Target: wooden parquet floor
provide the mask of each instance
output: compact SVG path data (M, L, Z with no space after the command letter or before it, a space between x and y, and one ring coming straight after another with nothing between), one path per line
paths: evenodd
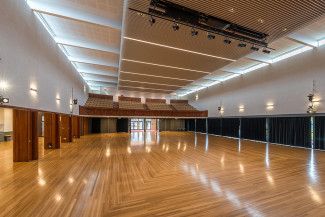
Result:
M140 131L132 134L111 134L89 135L77 140L73 143L63 144L60 150L41 151L41 160L27 163L12 163L12 143L0 143L0 216L108 216L325 216L325 152L245 141L241 141L213 136L183 132L148 133L145 137Z

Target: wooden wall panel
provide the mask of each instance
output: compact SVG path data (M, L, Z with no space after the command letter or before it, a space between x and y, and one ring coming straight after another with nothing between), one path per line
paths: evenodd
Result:
M88 135L89 133L89 118L87 117L82 117L82 121L83 135Z
M61 115L60 127L61 135L61 142L63 143L68 142L72 142L72 125L71 116L69 115Z
M75 138L80 138L80 117L76 116L72 116L72 137Z
M60 117L58 114L52 113L44 113L44 147L45 149L49 149L51 148L56 149L60 148Z
M37 129L38 119L38 112L32 112L28 110L22 110L14 109L13 112L13 162L26 162L38 159L38 133Z
M32 111L31 114L31 126L30 124L31 130L31 137L32 155L32 159L30 160L37 160L38 158L38 150L39 140L38 125L40 125L39 116L39 112L35 111Z

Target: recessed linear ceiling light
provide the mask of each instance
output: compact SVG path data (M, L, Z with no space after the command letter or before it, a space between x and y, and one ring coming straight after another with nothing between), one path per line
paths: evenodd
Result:
M139 81L129 80L119 79L119 81L128 82L138 83L147 84L157 85L164 86L169 86L180 87L184 87L179 85L175 85L160 83L145 82Z
M135 60L126 59L122 59L122 61L125 61L139 63L149 65L157 66L162 67L176 69L180 70L189 71L196 72L206 74L211 74L211 72L209 72L197 70L190 69L177 67L173 66L164 65L152 63L139 61Z
M124 37L124 39L135 41L152 45L162 47L176 50L186 52L200 55L214 58L219 59L235 62L236 60L223 57L216 56L199 52L183 49L170 46L156 43L151 42L137 39L128 37Z
M140 87L130 86L120 85L118 86L124 88L128 88L143 89L157 90L159 91L172 92L176 90L159 89L155 88L150 88Z
M194 80L185 79L179 78L168 77L162 76L152 75L146 74L136 73L132 72L120 71L120 73L131 74L143 76L152 77L161 78L175 80L179 80L192 82L196 80Z

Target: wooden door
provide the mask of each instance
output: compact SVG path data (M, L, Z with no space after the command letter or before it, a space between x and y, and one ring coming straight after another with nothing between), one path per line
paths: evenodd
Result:
M47 149L59 149L60 147L60 117L58 114L52 113L44 113L44 148Z
M73 138L80 138L80 117L76 116L72 116L72 134Z
M86 117L81 118L83 119L82 126L83 130L83 134L85 135L89 134L89 119L90 118Z
M72 133L71 124L72 126L71 116L67 115L61 115L60 127L61 135L61 142L63 143L68 142L72 142Z
M38 136L37 127L38 113L27 110L22 110L14 109L13 112L13 162L25 162L38 159Z

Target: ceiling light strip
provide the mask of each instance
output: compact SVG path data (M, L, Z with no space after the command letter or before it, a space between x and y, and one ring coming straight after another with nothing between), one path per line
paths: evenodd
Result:
M145 82L139 81L127 80L121 79L118 81L127 82L139 83L146 84L150 84L154 85L167 86L182 87L184 86L175 85L160 83Z
M179 80L192 82L196 80L183 79L181 78L176 78L163 76L151 75L138 73L132 72L120 71L120 73L131 74L142 76L146 76L151 77L161 78L175 80Z
M162 89L152 88L138 87L123 85L119 85L119 87L129 88L142 89L157 90L159 91L172 92L176 90L170 90Z
M173 66L171 66L159 64L152 63L140 61L128 59L122 59L122 61L132 62L137 63L143 64L156 66L168 68L176 69L180 70L189 71L201 73L206 74L211 74L211 72L207 72L203 71L190 69L177 67Z
M148 44L165 48L173 49L176 50L186 52L200 55L214 58L219 59L220 59L233 62L236 61L236 60L223 57L217 56L212 55L199 52L183 49L170 46L156 43L151 42L142 40L129 37L124 37L124 39L130 40L134 41Z

